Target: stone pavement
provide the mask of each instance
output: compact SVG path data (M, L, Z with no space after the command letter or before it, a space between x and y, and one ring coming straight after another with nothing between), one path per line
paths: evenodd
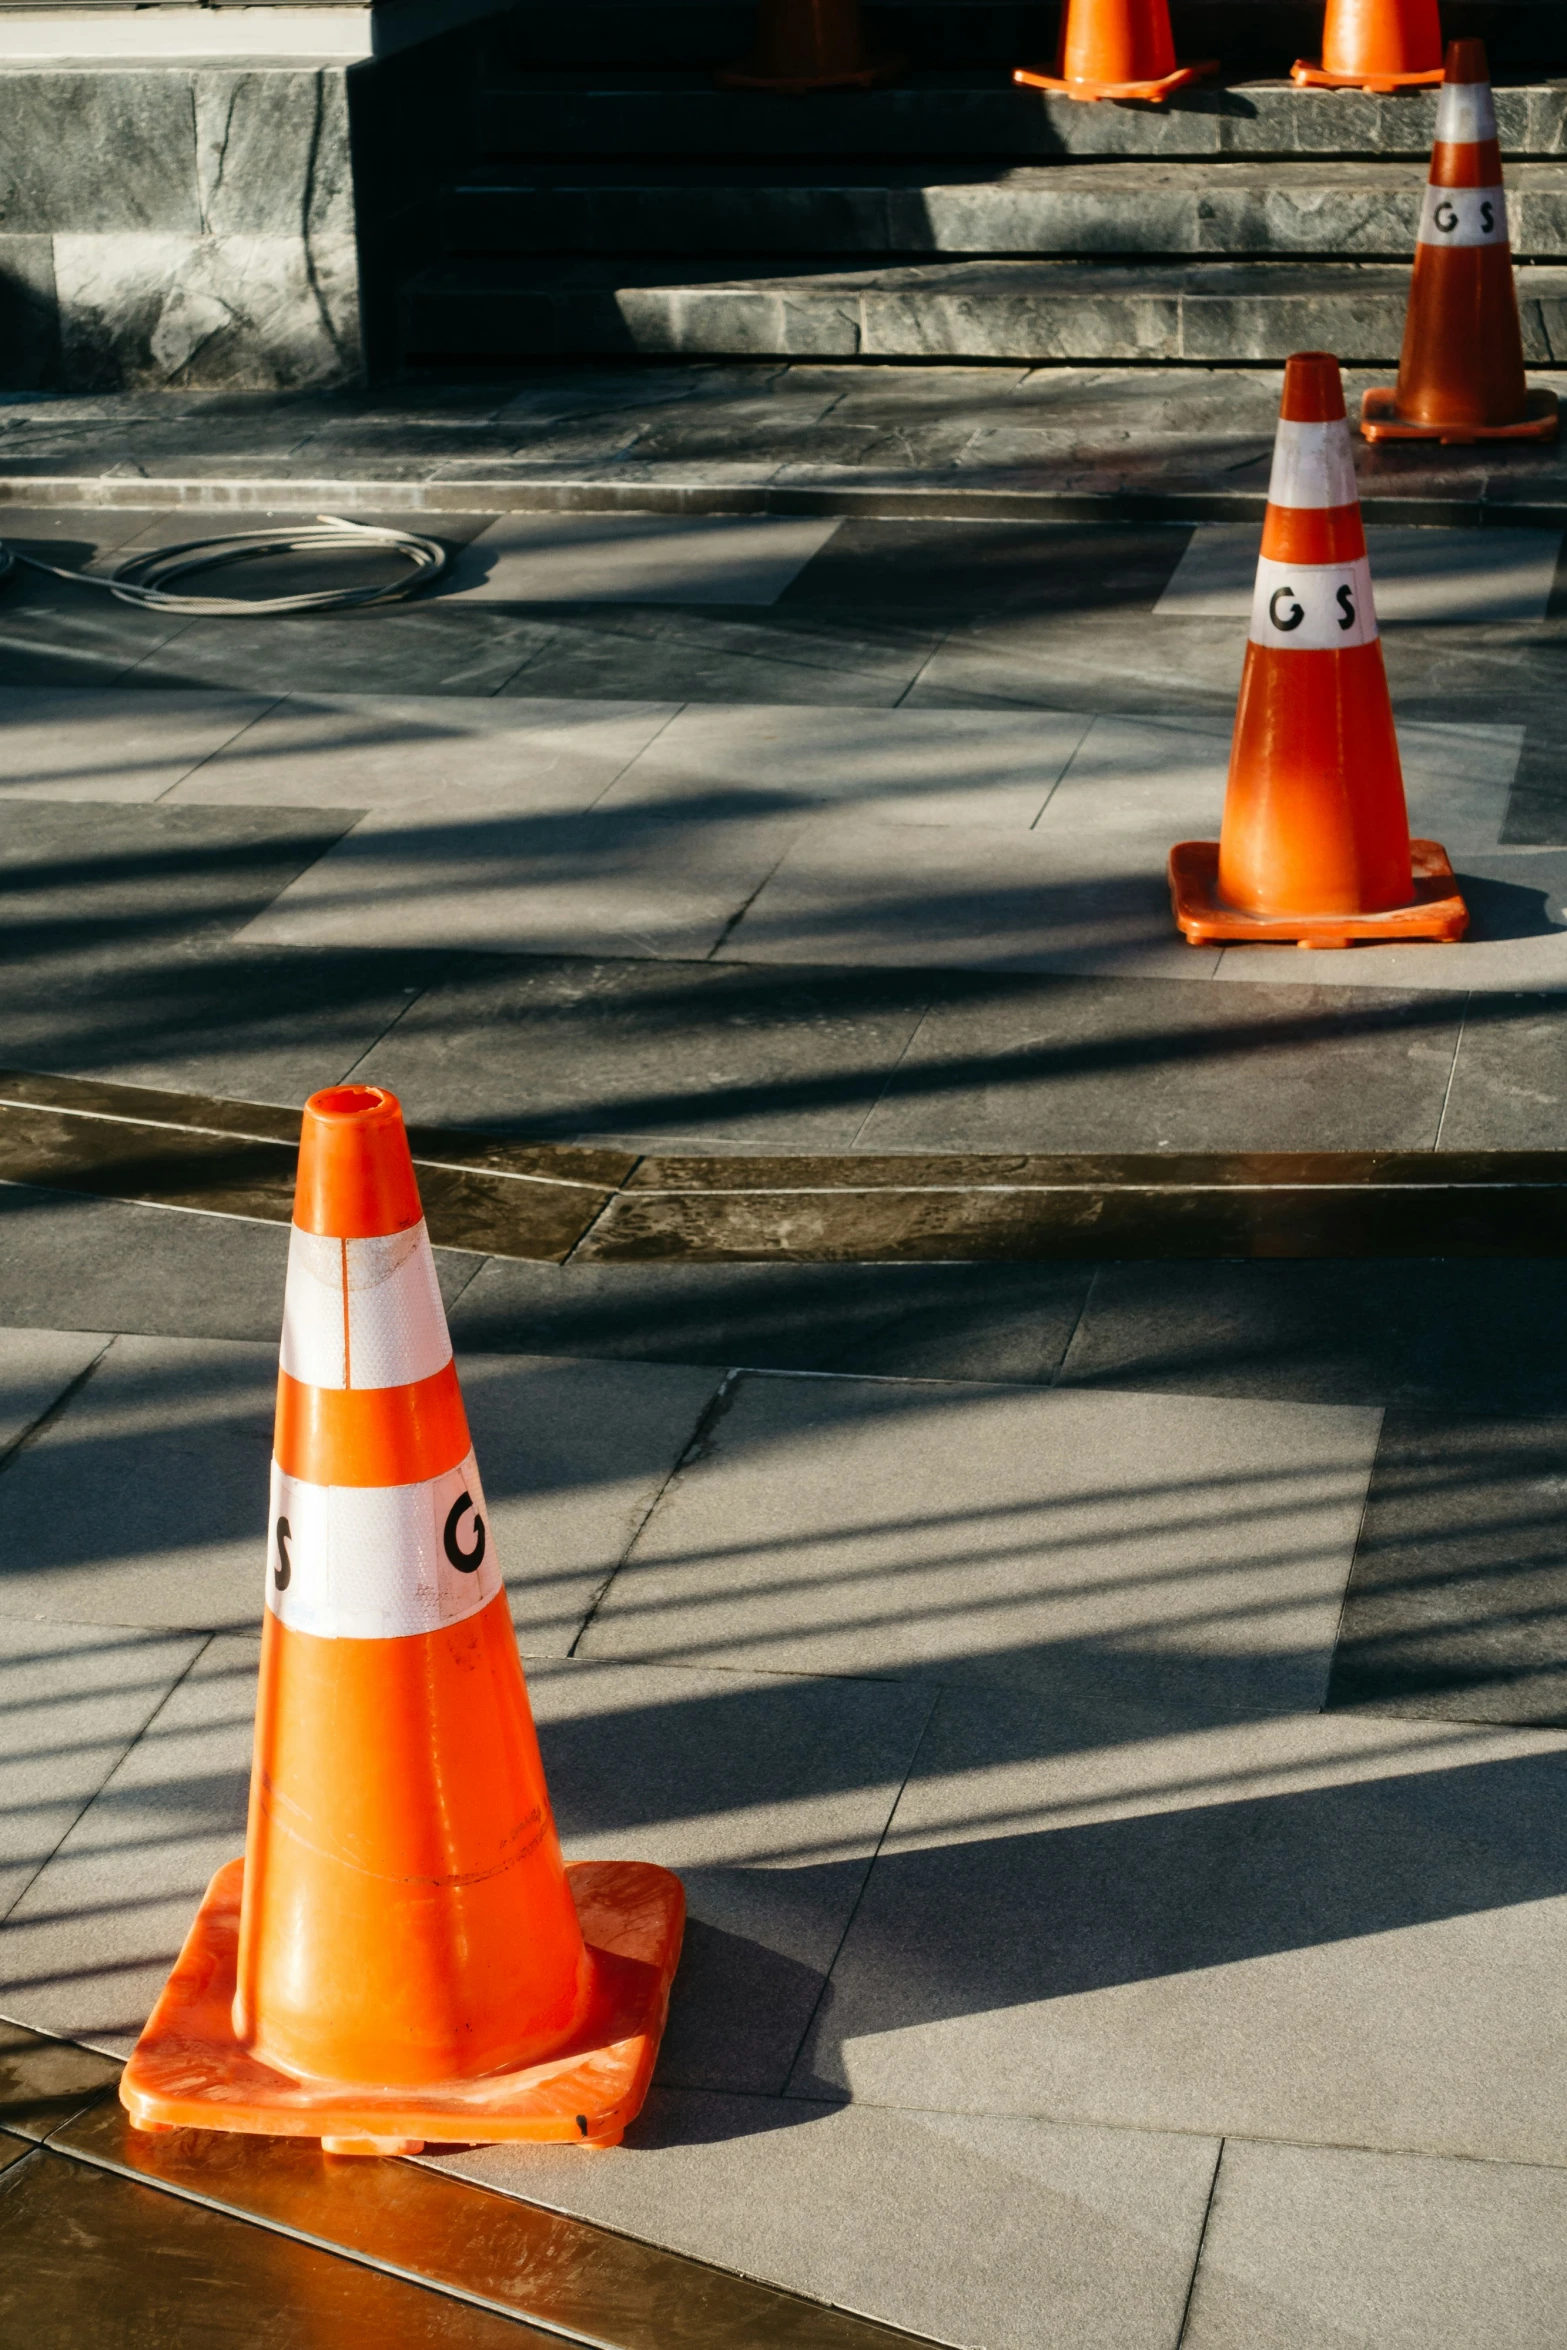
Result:
M1563 1275L1559 1262L544 1266L447 1251L440 1269L569 1854L655 1856L682 1871L694 1919L654 2099L621 2152L446 2151L429 2166L951 2344L1011 2350L1555 2349L1567 2276L1561 1937L1567 1919ZM0 1002L9 1063L288 1104L350 1072L395 1086L415 1116L532 1135L751 1150L1559 1148L1564 1126L1561 526L1389 535L1386 640L1416 816L1452 845L1477 922L1462 948L1193 955L1168 932L1163 850L1216 821L1241 640L1235 543L1189 518L553 517L495 502L433 523L461 549L445 594L347 620L185 621L26 581L0 589ZM0 2011L110 2052L132 2039L210 1873L241 1841L283 1234L278 1227L4 1185L0 1234ZM43 505L9 529L75 563L202 527L174 509ZM173 422L163 447L184 478L227 457ZM78 415L81 464L101 465L114 419Z

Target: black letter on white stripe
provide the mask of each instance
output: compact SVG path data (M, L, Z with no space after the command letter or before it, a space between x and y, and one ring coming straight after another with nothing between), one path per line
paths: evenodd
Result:
M277 1556L273 1577L275 1588L280 1592L287 1589L291 1580L291 1564L288 1548L291 1537L291 1527L287 1517L280 1516L276 1524L275 1537Z
M464 1514L473 1507L471 1496L464 1490L453 1505L445 1522L443 1533L443 1546L448 1560L460 1572L469 1573L476 1572L483 1560L486 1546L486 1531L484 1521L475 1512L474 1519L475 1540L472 1547L466 1554L458 1546L458 1531Z
M1336 599L1344 615L1337 625L1343 632L1353 628L1356 623L1357 615L1354 603L1351 583L1344 583L1336 592Z
M1305 618L1304 607L1297 601L1293 602L1289 617L1282 617L1279 608L1281 599L1295 597L1293 587L1286 585L1275 590L1269 602L1269 618L1273 626L1282 632L1289 632L1299 627Z

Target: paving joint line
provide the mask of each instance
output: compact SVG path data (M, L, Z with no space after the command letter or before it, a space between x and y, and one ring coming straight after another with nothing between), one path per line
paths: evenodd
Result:
M742 1373L727 1368L698 1414L686 1443L655 1491L612 1568L590 1600L588 1608L566 1653L568 1659L577 1659L581 1642L587 1635L619 1574L630 1562L637 1545L662 1500L683 1470L702 1457L702 1450L712 1429L725 1417L732 1401L732 1391Z
M1193 2260L1186 2296L1173 2350L1182 2350L1186 2340L1200 2267L1215 2199L1227 2140L1222 2136L1219 2141Z

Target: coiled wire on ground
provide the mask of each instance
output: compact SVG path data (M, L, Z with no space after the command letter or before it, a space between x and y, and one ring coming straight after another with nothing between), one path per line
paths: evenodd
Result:
M448 551L435 540L398 528L367 525L323 514L313 524L200 539L134 554L107 573L89 573L55 566L0 539L0 580L18 566L76 584L97 588L131 604L188 614L245 616L362 608L402 600L419 588L432 584L447 568ZM274 597L242 598L173 592L172 583L196 573L282 555L360 552L379 546L402 557L411 567L409 574L380 585L344 586Z

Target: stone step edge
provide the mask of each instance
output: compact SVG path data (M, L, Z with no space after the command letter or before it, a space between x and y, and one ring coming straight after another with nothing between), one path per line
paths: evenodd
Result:
M1083 491L906 484L714 484L678 479L626 481L478 475L460 480L373 475L329 477L26 473L0 473L0 541L6 537L6 507L162 510L179 507L219 514L238 511L494 514L538 512L637 512L688 515L849 517L930 520L1190 521L1261 522L1267 504L1263 492L1187 488ZM1359 503L1367 520L1437 527L1567 529L1567 488L1560 498L1491 497L1485 486L1476 494L1444 496L1363 485Z

